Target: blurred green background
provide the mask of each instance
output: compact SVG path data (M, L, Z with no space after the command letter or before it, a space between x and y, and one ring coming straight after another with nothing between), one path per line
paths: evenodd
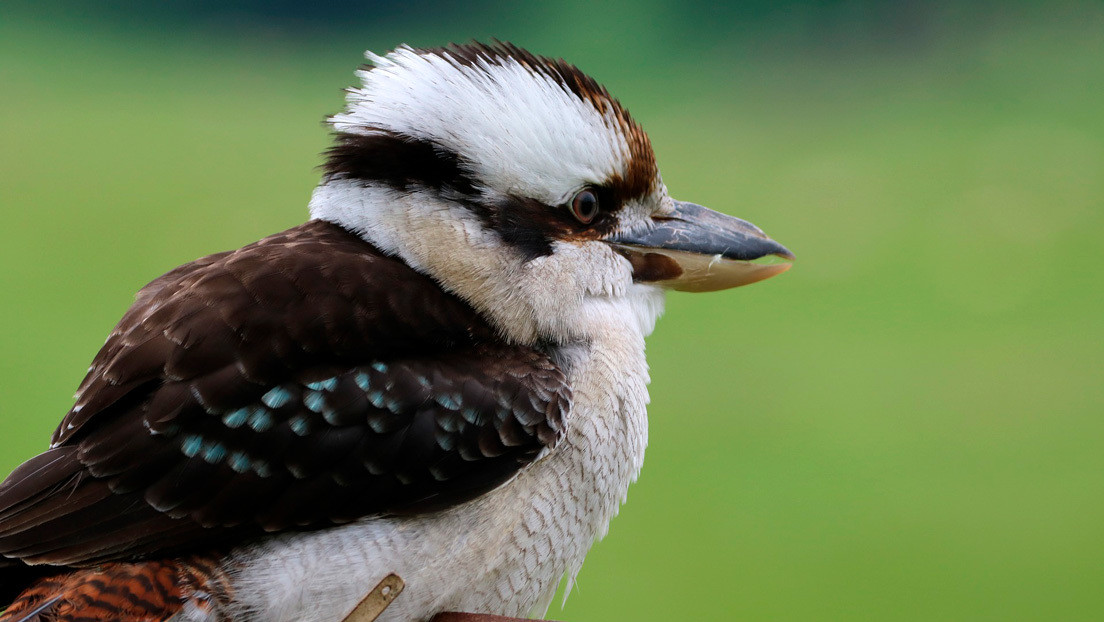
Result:
M605 83L649 131L671 194L747 218L795 251L799 261L788 274L754 287L709 295L674 294L649 346L652 369L651 444L645 469L608 538L593 549L563 612L555 604L548 617L570 621L659 620L1049 620L1104 620L1104 282L1104 7L1097 3L751 2L725 8L709 2L376 3L212 2L181 4L5 1L0 19L0 472L41 451L92 357L138 287L181 262L246 243L302 221L328 136L320 120L339 109L363 50L496 37L572 61Z

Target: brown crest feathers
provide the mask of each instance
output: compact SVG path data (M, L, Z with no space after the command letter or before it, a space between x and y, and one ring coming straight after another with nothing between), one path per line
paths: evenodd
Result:
M496 41L490 44L475 42L464 44L451 44L445 47L418 49L419 54L436 55L462 66L475 67L482 63L500 65L509 60L515 61L536 74L550 79L603 114L611 116L625 139L629 150L629 163L624 173L605 181L621 201L642 197L653 191L658 180L658 169L651 143L646 133L623 106L596 80L563 59L540 56L510 43Z

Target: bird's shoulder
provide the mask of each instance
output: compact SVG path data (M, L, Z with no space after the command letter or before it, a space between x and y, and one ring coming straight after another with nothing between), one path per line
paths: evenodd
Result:
M213 406L244 398L224 394L232 386L245 391L278 383L300 370L413 353L435 351L472 343L494 341L494 332L472 308L397 258L386 255L351 232L329 222L314 220L235 250L210 255L171 270L142 288L95 358L77 392L75 403L53 436L55 446L79 435L84 423L126 395L150 382L170 382L186 388L194 397Z

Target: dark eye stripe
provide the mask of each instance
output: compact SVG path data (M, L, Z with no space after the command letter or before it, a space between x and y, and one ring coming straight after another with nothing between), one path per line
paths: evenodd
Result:
M334 146L327 151L323 170L328 178L351 179L388 186L397 190L406 190L417 187L452 191L449 199L467 208L478 217L487 229L497 232L504 243L516 249L528 260L552 254L552 242L558 240L593 239L614 225L613 215L619 208L624 190L617 186L592 186L602 208L594 219L586 224L580 222L562 205L552 206L524 197L487 197L477 189L477 184L463 165L463 159L454 152L440 147L429 141L388 132L375 132L371 134L338 134ZM619 176L613 183L621 183Z
M402 190L415 186L438 189L449 188L463 195L476 195L475 183L462 165L462 159L456 153L439 147L428 141L386 132L377 132L367 135L342 133L337 135L335 145L327 151L323 170L328 177L341 177L380 183Z

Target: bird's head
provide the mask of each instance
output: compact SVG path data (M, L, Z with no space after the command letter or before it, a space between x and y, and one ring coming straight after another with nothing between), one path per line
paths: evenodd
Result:
M473 44L426 50L401 47L382 57L369 54L371 65L358 72L363 86L349 90L347 110L329 119L337 137L325 165L325 176L311 199L311 216L341 225L430 276L490 318L505 337L524 343L588 339L614 322L631 324L647 335L662 309L663 288L708 291L748 284L785 271L793 255L749 223L667 196L647 134L602 86L566 62L540 57L508 44Z

